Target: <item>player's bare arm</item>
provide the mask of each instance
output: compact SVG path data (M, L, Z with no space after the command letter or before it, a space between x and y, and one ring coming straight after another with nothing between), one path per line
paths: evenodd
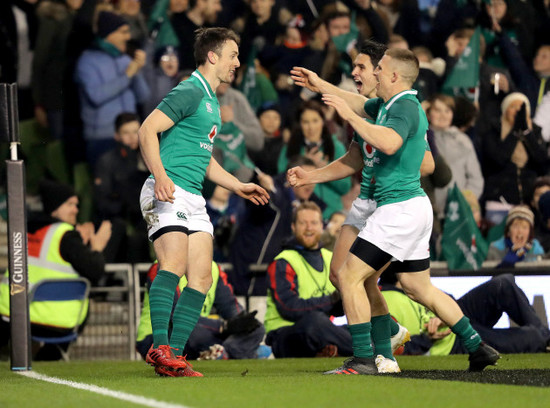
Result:
M362 169L363 165L360 149L357 143L352 142L348 151L342 156L336 160L321 168L310 171L306 171L299 166L292 168L287 171L287 180L291 186L298 187L309 184L314 184L328 182L348 177L354 174L358 171Z
M254 183L242 183L235 177L222 168L212 156L210 162L206 170L206 177L215 183L223 187L252 202L257 205L264 205L268 203L269 195L266 190Z
M172 127L174 123L168 116L156 108L145 120L138 131L140 150L146 164L149 170L153 175L155 179L155 198L161 201L173 203L174 199L175 186L173 182L167 175L160 157L159 143L157 134L162 132Z
M345 91L332 84L327 81L322 79L314 72L302 67L292 67L294 68L290 71L291 77L297 86L304 87L313 92L324 94L326 93L336 95L346 100L347 103L356 114L363 117L367 116L364 110L364 105L367 99L366 97L354 92Z
M433 173L435 169L435 162L432 155L431 151L427 150L426 151L423 160L421 164L420 171L421 177L430 176L428 175L434 174Z
M323 94L322 98L324 103L335 108L342 119L348 122L353 128L359 136L372 146L383 153L388 155L392 155L396 153L402 145L403 141L399 134L392 129L382 126L370 124L352 110L342 98L336 95L328 94Z

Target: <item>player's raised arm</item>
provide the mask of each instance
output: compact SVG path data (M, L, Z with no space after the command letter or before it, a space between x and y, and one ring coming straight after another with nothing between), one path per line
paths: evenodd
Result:
M352 110L358 115L362 117L366 116L364 109L364 105L367 99L366 97L360 94L343 90L325 80L321 79L315 72L302 67L292 67L294 68L290 71L291 77L296 85L302 87L306 88L313 92L324 94L330 94L337 95L345 100Z
M324 103L335 108L342 119L348 122L353 128L359 136L372 146L385 154L390 155L394 154L403 145L403 140L396 131L391 128L383 126L375 125L369 123L353 112L343 99L335 95L327 94L323 94L323 98Z

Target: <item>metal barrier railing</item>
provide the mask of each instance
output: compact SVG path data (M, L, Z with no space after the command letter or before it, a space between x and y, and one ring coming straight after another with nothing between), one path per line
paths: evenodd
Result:
M106 264L106 273L116 277L121 280L121 285L111 286L97 286L91 288L90 315L87 325L76 343L71 350L71 358L78 359L113 359L128 358L132 360L141 359L135 350L135 343L141 311L141 304L145 288L141 283L143 274L149 270L151 263L139 263L135 264ZM431 276L490 276L506 272L501 269L495 269L497 262L489 261L483 263L482 268L476 271L449 271L446 262L431 262ZM542 260L535 262L527 262L517 263L513 270L507 270L517 275L550 275L550 260ZM267 272L268 264L253 264L250 269L255 277ZM230 274L233 265L222 263L221 268ZM249 308L251 296L245 296L246 307Z

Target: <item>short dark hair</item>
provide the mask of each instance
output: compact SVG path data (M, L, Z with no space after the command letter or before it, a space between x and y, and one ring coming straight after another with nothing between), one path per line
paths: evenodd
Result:
M403 49L394 48L390 48L384 54L401 63L402 63L400 70L399 70L402 77L406 80L412 85L415 81L418 76L419 72L419 62L417 57L412 51Z
M321 209L315 202L309 201L305 201L301 203L293 210L292 219L292 224L296 223L298 213L303 210L312 210L318 212L320 217L321 223L323 220L323 214Z
M134 113L127 112L123 112L118 115L115 120L115 131L118 132L121 127L125 124L131 122L138 121L136 122L140 123L140 119L138 115Z
M373 67L376 67L383 56L387 49L387 46L372 40L366 40L362 42L359 53L369 56Z
M221 50L226 41L235 41L237 45L241 42L239 36L233 31L229 29L220 27L214 27L212 28L200 28L195 31L194 56L197 67L206 63L209 51L212 51L219 55L221 54Z

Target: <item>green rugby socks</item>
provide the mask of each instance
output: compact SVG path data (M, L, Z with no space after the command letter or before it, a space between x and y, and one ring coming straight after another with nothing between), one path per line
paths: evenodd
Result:
M164 270L160 270L152 283L149 292L149 296L151 320L153 335L153 347L156 348L161 345L168 345L168 330L176 289L180 279L176 274Z
M348 325L348 329L352 337L352 341L353 353L355 357L366 358L373 358L373 350L371 344L371 334L370 334L372 326L370 322Z
M460 339L470 354L476 351L481 343L481 337L477 332L471 325L469 319L464 315L451 329Z
M372 328L371 333L372 339L374 346L374 354L383 356L389 359L395 360L392 353L391 348L391 328L390 321L393 321L390 316L390 314L379 316L373 316L371 319Z
M175 309L172 322L173 324L172 332L170 340L170 346L178 350L174 352L177 355L182 355L184 348L191 333L195 327L200 315L206 295L194 289L187 287L185 287L182 292Z

